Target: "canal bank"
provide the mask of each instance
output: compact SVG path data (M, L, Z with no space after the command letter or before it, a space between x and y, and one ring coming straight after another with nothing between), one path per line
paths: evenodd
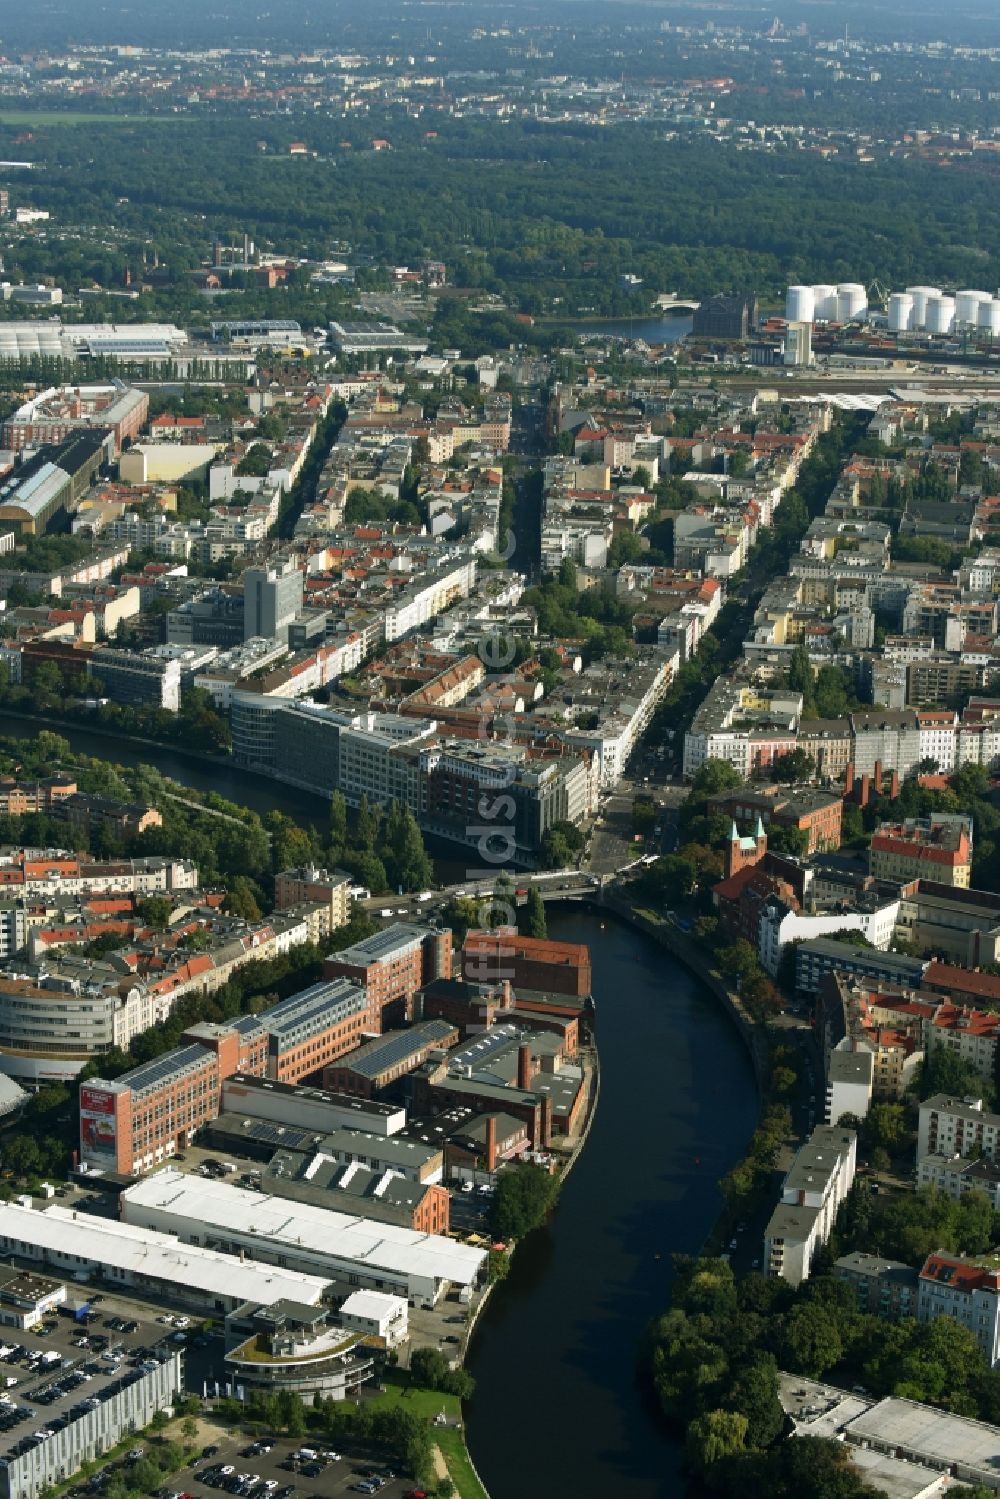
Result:
M237 766L231 759L141 737L112 734L85 724L42 715L29 715L0 708L0 738L31 739L44 729L62 736L75 753L134 768L147 763L177 783L203 793L213 793L247 807L263 818L275 810L303 825L313 824L324 830L329 819L329 799L295 787L277 778ZM442 885L480 878L496 876L496 866L476 866L462 847L427 833L423 841L433 860L437 882Z
M637 1351L644 1327L669 1303L672 1253L699 1251L722 1205L718 1181L741 1156L757 1120L758 1095L750 1056L740 1035L707 987L648 936L607 912L550 910L550 936L591 945L602 1087L586 1145L566 1181L552 1222L526 1238L480 1316L467 1363L478 1385L466 1411L467 1445L492 1499L518 1499L521 1494L595 1496L627 1491L632 1499L664 1499L684 1492L683 1451L646 1405L637 1378Z

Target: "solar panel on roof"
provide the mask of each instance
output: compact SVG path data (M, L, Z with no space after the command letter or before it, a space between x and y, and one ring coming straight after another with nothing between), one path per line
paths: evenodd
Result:
M255 1121L248 1130L242 1132L252 1139L267 1143L295 1148L310 1141L312 1137L308 1132L280 1126L264 1121Z
M177 1075L208 1059L210 1054L201 1046L194 1044L175 1052L168 1053L141 1066L129 1074L125 1074L122 1080L134 1091L140 1091L171 1076Z

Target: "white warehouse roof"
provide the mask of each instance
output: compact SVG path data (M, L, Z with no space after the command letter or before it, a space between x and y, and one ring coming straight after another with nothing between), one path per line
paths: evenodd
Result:
M119 1269L128 1274L176 1284L212 1297L270 1305L284 1298L317 1306L329 1283L319 1277L255 1261L242 1261L231 1255L183 1243L174 1236L54 1206L41 1210L0 1203L0 1246L9 1253L30 1256L33 1248L67 1261L79 1256L80 1268Z
M231 1186L211 1179L188 1176L168 1166L128 1188L120 1197L126 1220L135 1212L159 1212L187 1227L205 1225L221 1232L262 1240L310 1255L354 1261L362 1267L462 1285L475 1283L486 1254L441 1235L428 1234L387 1223Z

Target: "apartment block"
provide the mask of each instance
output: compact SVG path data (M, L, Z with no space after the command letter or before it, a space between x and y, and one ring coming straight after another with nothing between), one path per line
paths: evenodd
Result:
M916 1157L918 1164L931 1155L951 1157L978 1155L993 1160L1000 1158L1000 1115L985 1112L982 1099L953 1097L939 1093L920 1103Z
M808 1142L802 1146L785 1176L779 1201L765 1230L763 1257L767 1274L784 1279L796 1287L809 1277L813 1260L830 1235L839 1208L855 1177L857 1137L853 1130L824 1125L815 1127Z
M858 1310L863 1313L878 1315L888 1321L917 1316L918 1273L914 1268L904 1263L863 1252L853 1252L837 1259L834 1266L836 1276L852 1285L856 1289Z
M969 888L972 862L972 819L966 814L934 813L925 818L915 818L896 823L882 823L876 829L870 845L870 870L873 877L882 880L895 880L902 883L921 878L949 886Z
M971 1330L991 1368L1000 1360L1000 1271L995 1262L986 1264L939 1251L928 1256L920 1272L919 1281L917 1315L921 1322L930 1323L945 1315Z

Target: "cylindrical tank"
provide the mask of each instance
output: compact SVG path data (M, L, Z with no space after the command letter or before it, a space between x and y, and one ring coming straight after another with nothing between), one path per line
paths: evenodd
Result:
M980 303L978 309L977 324L979 331L995 336L1000 336L1000 298L994 298Z
M913 318L912 327L917 330L926 328L927 303L928 298L940 296L940 289L936 287L920 285L916 286L908 286L905 291L913 297Z
M832 320L837 318L837 287L830 284L815 284L812 288L814 299L814 315L817 320Z
M926 309L926 326L927 332L933 335L942 335L951 332L955 319L955 298L950 296L939 295L928 297Z
M895 293L890 296L888 314L888 324L890 331L899 333L909 331L913 328L914 304L914 297L908 293Z
M841 283L837 289L837 319L841 322L846 322L863 314L867 308L867 294L864 286L859 283Z
M956 308L955 315L956 326L977 326L978 318L978 309L981 304L991 300L989 292L978 290L963 289L957 292L955 299Z
M785 310L785 317L787 322L812 322L815 314L815 301L813 289L810 285L792 285L787 288Z

